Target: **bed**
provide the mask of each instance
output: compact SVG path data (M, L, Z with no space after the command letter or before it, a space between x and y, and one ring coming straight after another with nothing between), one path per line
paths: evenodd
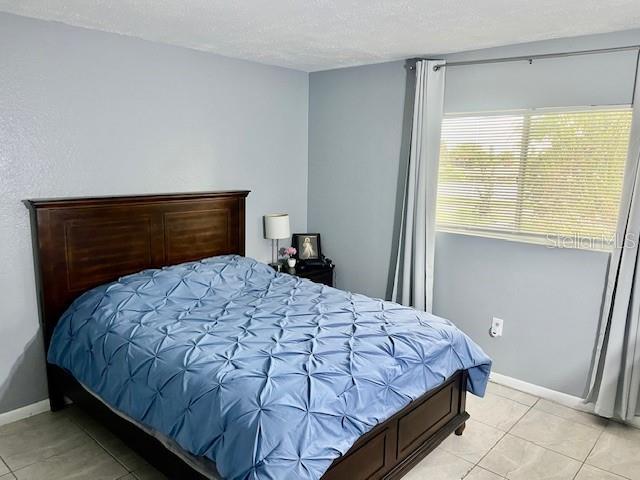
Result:
M31 213L42 326L48 358L47 372L52 410L63 408L66 396L101 420L147 460L171 478L279 478L340 479L399 478L450 434L464 431L466 390L483 395L491 362L475 344L445 320L395 304L342 291L274 271L267 266L244 256L245 191L101 198L27 200Z

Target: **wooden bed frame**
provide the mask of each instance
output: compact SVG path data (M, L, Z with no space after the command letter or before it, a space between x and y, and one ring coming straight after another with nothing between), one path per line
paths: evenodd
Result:
M245 200L249 191L231 191L177 194L90 198L31 200L25 201L30 210L36 275L42 328L46 351L55 326L65 309L81 294L91 288L137 271L194 260L216 255L245 253ZM462 434L468 415L465 410L467 371L459 371L440 386L412 402L402 410L361 437L347 453L335 461L322 478L325 480L398 479L452 433ZM150 463L172 479L201 479L205 478L170 451L158 440L111 410L87 391L68 373L53 365L47 363L47 372L50 404L53 411L63 408L67 397L100 420Z

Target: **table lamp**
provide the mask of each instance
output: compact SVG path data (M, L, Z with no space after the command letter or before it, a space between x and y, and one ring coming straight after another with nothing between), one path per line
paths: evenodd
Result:
M290 238L290 231L289 218L288 214L269 214L264 216L264 238L272 240L272 266L277 266L277 260L279 245L279 239Z

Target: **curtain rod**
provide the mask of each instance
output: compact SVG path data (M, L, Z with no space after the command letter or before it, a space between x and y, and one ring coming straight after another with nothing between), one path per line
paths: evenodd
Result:
M531 55L478 60L461 61L439 64L433 67L434 71L438 71L440 68L482 64L498 63L524 61L529 61L530 63L535 60L586 55L592 54L609 53L617 52L621 51L640 50L640 45L634 45L630 46L616 47L609 48L574 51L555 53Z

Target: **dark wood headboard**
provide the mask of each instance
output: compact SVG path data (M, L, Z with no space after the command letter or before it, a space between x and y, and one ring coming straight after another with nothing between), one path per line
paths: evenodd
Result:
M64 310L82 293L96 286L144 269L171 265L216 255L245 253L245 201L248 191L229 191L92 198L50 199L26 200L25 204L30 208L36 274L38 289L41 321L47 350L54 327Z

